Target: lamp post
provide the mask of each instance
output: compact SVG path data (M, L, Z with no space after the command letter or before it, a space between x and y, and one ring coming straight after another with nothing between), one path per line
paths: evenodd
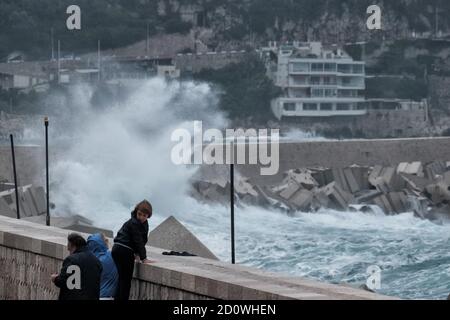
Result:
M235 232L234 211L234 144L235 143L231 142L231 153L230 174L230 194L231 226L231 258L232 264L235 264Z
M48 146L48 131L49 121L48 117L44 117L45 131L45 142L46 162L46 206L47 204L46 211L46 225L50 227L50 215L49 194L49 167Z
M17 219L20 219L20 207L19 203L18 184L16 170L15 152L14 145L13 135L11 133L10 135L11 147L12 157L13 169L14 181L15 189L16 209Z

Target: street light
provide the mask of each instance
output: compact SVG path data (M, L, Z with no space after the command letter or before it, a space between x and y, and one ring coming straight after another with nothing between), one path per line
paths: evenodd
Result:
M50 227L50 215L49 194L49 169L48 148L48 131L49 121L48 117L44 117L45 131L45 142L46 162L46 205L47 203L46 212L46 225Z

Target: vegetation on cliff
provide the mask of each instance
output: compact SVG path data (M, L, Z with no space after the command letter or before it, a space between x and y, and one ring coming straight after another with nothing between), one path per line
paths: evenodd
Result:
M266 75L266 70L264 64L255 56L253 56L240 63L232 64L220 70L205 70L195 75L195 80L204 81L211 83L220 95L220 108L227 113L230 118L237 120L241 120L244 118L251 118L257 121L264 121L273 118L270 108L270 101L281 94L279 90Z

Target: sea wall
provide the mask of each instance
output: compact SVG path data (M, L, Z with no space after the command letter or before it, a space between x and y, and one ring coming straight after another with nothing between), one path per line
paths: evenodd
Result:
M322 166L332 168L339 168L354 164L363 165L380 165L384 166L393 165L403 162L420 161L424 163L434 161L450 161L450 137L434 137L432 138L421 138L354 140L294 142L280 143L279 152L280 165L279 170L280 174L288 170L305 167ZM21 184L33 183L42 186L45 178L45 152L43 147L24 147L16 147L17 172ZM4 177L13 182L11 151L9 147L0 146L0 177ZM260 176L260 169L258 165L238 165L238 170L248 177L258 179L277 180L277 176ZM63 150L62 146L57 148L50 146L50 161L57 159L58 150Z
M45 180L45 149L38 146L16 146L15 148L16 168L19 185L33 184L38 185L43 185ZM14 182L13 172L13 168L11 148L8 146L0 146L0 178L4 178L11 182Z
M159 300L170 299L268 299L389 299L391 298L351 287L328 284L296 277L290 277L275 273L266 272L261 270L198 257L179 257L162 255L162 249L147 246L148 258L157 262L149 265L137 264L132 285L131 298ZM0 216L0 300L9 299L57 299L58 289L50 282L50 274L59 271L62 261L66 256L66 238L70 231Z
M278 181L284 172L293 169L320 166L332 168L342 168L354 164L365 166L379 165L384 166L395 165L401 162L408 162L419 161L425 163L433 161L450 161L450 138L446 137L438 138L423 138L360 140L324 141L304 142L280 143L279 154L280 163L279 168L279 175L271 176L260 176L260 169L258 165L241 165L237 166L239 171L245 176L253 179L258 182L267 181Z

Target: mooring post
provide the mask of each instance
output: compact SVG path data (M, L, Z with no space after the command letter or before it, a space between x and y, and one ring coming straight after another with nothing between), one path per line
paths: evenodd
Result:
M12 158L13 168L13 172L15 188L16 209L17 219L20 219L20 207L19 203L18 184L17 178L16 167L15 152L14 145L13 134L10 134L11 148Z

